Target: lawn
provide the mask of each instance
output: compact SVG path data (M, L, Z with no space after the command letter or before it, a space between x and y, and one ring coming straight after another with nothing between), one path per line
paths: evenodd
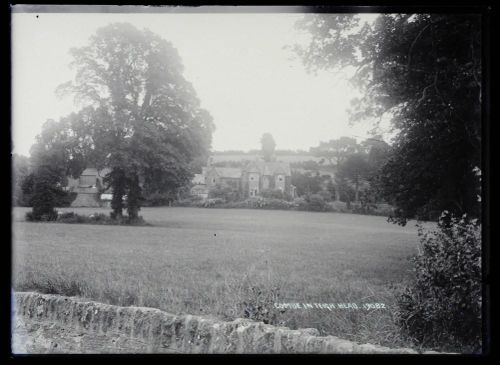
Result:
M154 226L138 227L24 222L25 208L14 208L13 216L14 290L36 290L40 292L76 295L112 304L156 307L169 312L208 315L224 319L248 316L293 328L317 328L321 333L352 340L392 346L409 345L401 336L394 322L395 306L394 287L400 287L411 278L411 265L406 258L416 253L418 241L414 224L403 227L388 223L384 217L334 213L232 209L177 208L142 208L141 215ZM282 312L274 308L274 303L356 303L361 309L288 309ZM110 211L97 208L65 208L81 214ZM362 303L384 303L385 309L363 310Z

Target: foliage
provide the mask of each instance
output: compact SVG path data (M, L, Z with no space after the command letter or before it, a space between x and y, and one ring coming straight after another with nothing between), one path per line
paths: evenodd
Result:
M325 199L319 194L307 194L305 198L307 205L305 205L306 210L315 211L326 211L328 210L328 206L326 203Z
M315 71L323 69L342 69L352 73L351 81L363 95L352 101L350 116L352 121L372 120L379 121L384 117L391 117L393 129L397 132L389 159L384 163L379 181L385 199L398 207L397 216L403 224L410 218L426 217L429 212L447 210L458 214L467 213L475 217L480 216L480 205L475 198L480 188L471 169L480 165L481 145L481 16L468 14L380 14L372 24L362 22L356 14L307 14L297 25L311 34L311 41L306 47L295 47L308 69Z
M68 212L64 213L59 213L57 216L57 223L68 223L75 224L73 223L93 224L116 225L147 225L141 216L133 219L127 216L123 216L119 219L114 218L110 215L108 215L101 213L95 213L88 215L83 215L77 214L73 212Z
M280 287L273 287L269 288L263 287L249 286L246 291L246 298L242 303L243 314L242 317L267 324L277 325L279 322L278 317L286 310L275 308L275 303L279 302L280 294Z
M143 206L163 206L168 205L173 203L177 197L176 192L168 191L169 192L151 191L144 191L144 198L143 203L142 201Z
M359 192L360 184L364 181L366 181L369 175L369 165L367 159L367 155L362 153L358 153L356 154L352 154L347 156L340 166L338 170L338 177L348 179L354 186L355 192L354 201L357 202L359 201Z
M336 179L336 190L338 190L339 197L338 201L346 203L347 203L349 207L351 205L349 204L355 200L355 189L348 183L347 179L341 176L337 176Z
M261 138L261 152L264 159L264 160L268 162L271 161L274 156L274 152L275 150L276 144L273 137L270 133L264 133Z
M22 179L20 182L20 192L18 191L14 201L14 205L23 206L27 207L32 206L32 202L34 182L34 173L31 172L27 175L22 177ZM19 181L15 183L19 184Z
M217 185L217 186L209 191L209 198L218 198L223 200L226 202L231 202L236 201L240 199L240 193L238 189L233 188L226 186L221 186Z
M310 151L314 156L322 158L322 162L327 161L329 165L337 167L344 161L347 156L357 152L359 148L357 144L356 139L349 137L343 136L338 139L331 140L327 142L322 142L316 147L311 147Z
M57 168L48 165L44 165L38 167L33 176L33 193L30 201L33 207L31 213L26 216L29 220L36 221L49 221L56 220L57 214L55 208L62 197L66 196L66 192L62 190L61 180L61 176Z
M262 199L258 199L257 204L252 205L255 207L265 209L281 209L286 210L290 209L294 207L293 203L287 201L283 199L277 198L266 198Z
M111 168L112 172L105 178L105 183L113 188L112 208L116 217L120 217L125 207L132 218L137 216L144 199L143 190L162 192L173 191L189 183L196 160L201 160L208 152L214 127L210 115L201 106L192 85L182 77L183 67L176 49L168 42L147 30L141 31L126 23L115 23L97 30L87 46L72 50L73 62L77 72L74 80L60 86L60 94L71 93L75 95L75 100L83 104L84 108L61 121L67 123L66 134L73 137L69 144L73 156L80 156L86 165ZM127 195L126 206L122 198Z
M285 193L282 190L278 189L264 189L259 192L259 195L263 197L264 198L268 198L285 200L287 197Z
M420 225L419 230L421 245L419 254L413 258L416 278L414 284L405 290L399 298L399 321L402 328L420 344L429 347L438 347L461 352L473 351L480 352L481 346L481 245L481 225L474 219L470 219L464 214L460 219L445 211L439 218L437 231L426 231Z
M308 171L303 173L301 172L292 170L291 177L291 184L296 187L296 192L298 196L302 196L311 193L318 193L321 189L321 183L327 178L320 176L318 171L315 175Z
M331 192L327 190L322 190L318 192L318 196L319 194L323 199L325 202L329 202L333 200L332 199L333 196Z
M23 188L26 180L30 173L29 161L28 157L16 154L12 154L12 206L28 206L29 196L27 196L23 193L27 190Z

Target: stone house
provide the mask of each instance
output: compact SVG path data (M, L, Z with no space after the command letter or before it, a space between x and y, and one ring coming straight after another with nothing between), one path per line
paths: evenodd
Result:
M68 179L68 183L66 190L70 192L76 192L77 196L70 206L74 207L109 207L112 196L111 188L105 191L104 190L103 178L111 171L107 168L98 171L96 168L86 168L82 173L79 178L75 179L70 177Z
M250 161L244 168L235 168L208 166L204 169L204 185L208 191L212 190L217 187L228 187L240 192L243 197L255 197L260 195L261 191L269 189L274 190L280 190L284 193L293 196L295 195L295 190L291 182L291 171L289 163L281 162L268 162L261 160ZM203 184L196 184L193 178L194 185L192 189L192 195L194 188ZM195 179L199 181L199 176Z

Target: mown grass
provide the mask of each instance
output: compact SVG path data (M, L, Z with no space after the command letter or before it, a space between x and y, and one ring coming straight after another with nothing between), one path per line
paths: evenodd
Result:
M417 238L415 226L401 227L387 223L383 217L346 214L232 209L164 208L143 208L141 215L154 226L140 227L22 222L26 209L15 208L13 230L14 268L14 289L74 295L112 304L155 307L170 312L209 315L228 320L247 315L249 306L259 306L271 323L294 328L317 328L322 335L332 335L351 340L391 346L411 346L409 340L402 338L394 322L395 308L394 288L400 287L411 279L411 266L406 257L416 252ZM291 309L281 312L273 308L273 303L385 303L386 310L351 310ZM107 213L106 209L84 208L65 208L80 214Z

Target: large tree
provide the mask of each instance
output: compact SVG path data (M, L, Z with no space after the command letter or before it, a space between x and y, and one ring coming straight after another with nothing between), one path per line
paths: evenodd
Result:
M333 139L326 142L320 142L318 146L310 148L310 152L315 156L321 158L320 162L322 163L327 162L337 173L340 167L347 157L359 151L359 146L355 138L343 136L337 139ZM335 200L340 201L340 190L338 187L342 184L340 177L335 177L337 188L335 191Z
M433 14L380 14L372 24L362 22L362 17L354 14L308 14L297 24L300 28L308 30L312 37L308 46L295 48L309 69L338 69L353 73L351 80L363 96L352 101L351 120L356 121L371 119L377 121L386 116L392 117L392 125L398 133L392 146L391 154L381 171L380 185L386 199L398 207L397 216L403 225L408 218L430 218L442 210L479 216L480 206L477 200L479 184L473 170L480 165L481 143L481 16L465 14L455 15Z
M72 122L72 130L77 144L72 147L76 154L81 154L86 163L112 169L104 181L113 188L112 210L116 217L122 217L122 211L126 207L130 218L137 218L141 203L143 190L163 192L176 189L188 183L192 175L191 163L197 156L207 155L214 126L208 112L202 109L193 87L183 76L183 66L176 50L170 43L147 30L141 31L126 23L116 23L99 29L95 35L91 37L89 46L71 50L74 60L72 64L76 69L76 77L71 81L60 86L61 94L71 93L83 107L81 111L68 117Z
M45 122L43 126L40 134L36 136L35 144L31 147L30 154L30 158L31 172L26 179L23 187L25 194L29 194L32 207L32 212L28 215L29 219L36 220L54 220L58 217L55 208L67 194L63 189L67 181L66 177L71 175L76 176L81 170L81 165L82 161L72 154L71 148L75 139L69 127L68 120L64 118L57 122L50 119Z
M27 200L24 191L23 186L27 180L30 173L29 164L29 158L25 156L16 154L14 153L12 156L12 206L26 206Z
M261 138L261 152L265 161L269 162L270 161L274 158L274 155L276 144L273 137L270 133L264 133Z
M370 171L368 161L368 155L364 153L354 153L356 154L349 155L342 163L339 168L338 173L339 179L341 180L344 178L348 179L354 186L355 192L355 203L359 202L359 196L360 186L363 181L367 181Z

